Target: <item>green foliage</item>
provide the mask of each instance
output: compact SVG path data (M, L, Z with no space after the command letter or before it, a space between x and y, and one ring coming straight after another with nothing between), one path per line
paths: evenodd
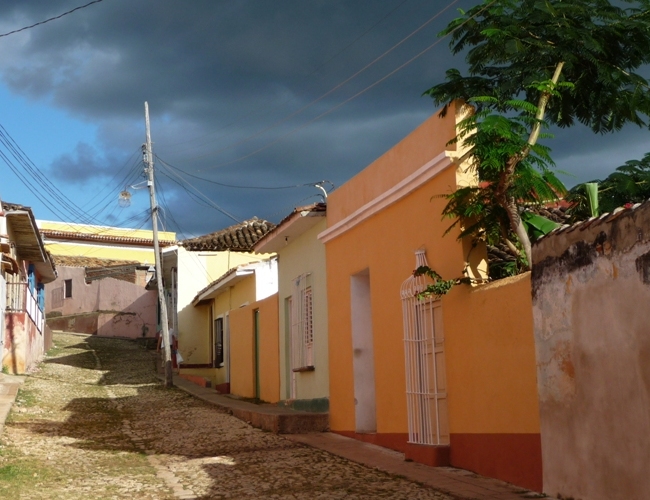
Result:
M495 263L490 264L489 271L489 276L491 280L496 280L520 274L522 272L522 268L520 264L517 260L512 260L510 261L502 261Z
M447 70L447 81L430 88L425 94L431 96L437 105L446 105L456 99L468 100L475 96L491 96L495 102L482 104L500 112L505 111L500 106L513 98L535 104L542 92L551 91L552 95L547 112L549 122L565 127L578 121L601 133L620 129L627 122L645 126L645 118L650 112L650 99L647 80L635 71L650 61L650 0L622 0L614 4L607 0L485 0L450 23L441 34L451 36L450 48L454 54L465 53L469 76L464 76L456 69ZM560 83L549 90L547 83L560 61L565 62Z
M434 270L428 266L420 266L413 272L414 276L420 276L425 275L432 279L433 283L428 284L425 290L418 294L418 298L422 299L431 296L438 298L448 293L454 285L467 282L468 278L463 278L447 280L443 280L441 276Z
M503 104L502 108L511 112L520 112L520 115L506 116L482 109L460 122L457 140L463 139L471 152L471 166L478 172L479 186L462 187L445 196L447 204L443 210L443 216L455 219L447 232L459 224L463 226L458 238L471 236L494 246L505 237L513 240L507 210L495 202L499 183L503 168L510 158L520 153L527 145L529 130L536 122L534 115L537 108L529 103L513 100ZM554 165L546 145L536 144L530 147L530 153L519 163L511 181L510 193L521 203L532 205L556 199L567 191L552 169ZM472 98L471 104L494 103L494 97Z
M557 223L539 215L529 212L523 212L521 216L531 241L535 241L561 225Z
M631 160L620 166L605 179L593 181L598 184L598 206L601 213L611 212L618 207L628 204L640 203L650 198L650 153L646 153L641 160ZM567 200L573 204L569 211L573 220L583 220L589 218L591 214L586 184L579 184L570 190Z
M464 53L468 68L467 76L453 68L448 70L446 80L424 92L438 105L444 105L442 115L452 101L460 99L475 105L476 113L461 124L457 140L463 139L470 148L472 167L477 171L479 186L459 189L447 197L448 203L442 215L456 219L452 227L462 223L461 237L472 235L489 243L506 242L510 252L517 255L517 266L525 265L530 253L530 236L522 229L521 206L552 201L567 191L554 173L549 148L538 143L538 139L550 136L538 132L548 124L568 127L580 121L597 133L616 131L629 122L643 127L650 113L650 94L647 80L636 71L650 62L650 0L621 0L614 3L607 0L485 0L450 23L440 35L450 35L450 48L454 54ZM542 229L529 221L524 225L533 238L542 233ZM516 247L523 248L525 256Z

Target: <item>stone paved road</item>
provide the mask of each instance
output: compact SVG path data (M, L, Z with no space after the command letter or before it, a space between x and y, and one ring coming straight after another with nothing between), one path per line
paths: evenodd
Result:
M0 439L0 498L25 499L235 499L316 499L320 498L371 499L446 499L450 497L425 486L369 468L251 427L243 422L175 389L165 390L154 376L152 354L130 341L60 334L55 336L55 346L39 369L25 382Z

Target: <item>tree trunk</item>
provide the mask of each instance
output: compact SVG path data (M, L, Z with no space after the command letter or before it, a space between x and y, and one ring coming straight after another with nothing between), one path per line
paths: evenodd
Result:
M532 268L532 246L524 225L519 214L516 200L508 195L508 189L510 188L517 164L528 156L532 147L537 143L541 129L541 123L544 118L546 107L551 96L551 93L547 91L542 93L539 98L536 116L536 122L533 127L526 145L521 152L509 159L504 172L501 177L497 191L497 200L499 200L502 207L507 210L512 230L517 236L522 244L527 261L529 269ZM564 62L559 62L555 69L551 82L553 86L557 83L561 74Z

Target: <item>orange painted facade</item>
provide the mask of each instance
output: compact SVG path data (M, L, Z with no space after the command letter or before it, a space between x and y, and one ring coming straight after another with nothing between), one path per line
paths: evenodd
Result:
M464 110L451 108L445 118L433 115L405 139L329 196L327 213L328 229L319 236L327 247L330 379L330 426L333 431L409 453L405 363L404 332L400 286L415 268L415 251L425 249L429 265L447 279L461 276L469 254L474 276L485 266L485 252L479 247L470 252L467 242L459 242L454 232L443 236L451 221L440 217L446 200L438 197L471 180L463 167L457 167L455 145L445 146L455 135L456 121ZM451 446L439 456L449 456L452 464L535 489L541 488L539 428L529 277L523 277L513 282L476 287L458 286L442 300L446 365L448 416ZM365 403L356 398L362 387L374 392L374 402ZM415 458L427 455L419 450L410 454ZM362 357L371 358L359 369ZM530 453L531 459L516 461Z
M265 299L234 310L230 310L230 354L232 362L230 380L230 390L233 395L250 398L258 398L263 401L276 404L280 399L279 345L278 328L278 297L277 293ZM256 310L258 315L259 332L256 336Z

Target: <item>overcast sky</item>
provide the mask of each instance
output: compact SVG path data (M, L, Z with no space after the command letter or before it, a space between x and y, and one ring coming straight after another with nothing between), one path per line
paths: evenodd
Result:
M7 165L1 162L0 195L3 200L30 205L39 219L149 227L144 218L149 199L145 189L131 189L132 205L124 209L117 204L118 192L143 180L140 148L144 140L144 101L149 102L159 193L167 229L178 231L181 238L208 233L254 216L277 222L296 206L320 200L313 185L286 189L237 189L208 182L268 188L308 184L325 179L339 186L400 140L435 111L430 99L420 94L443 79L446 68L463 66L462 57L453 58L444 39L435 44L438 32L457 14L455 9L473 6L477 0L458 0L442 13L448 1L414 0L105 0L51 22L0 39L0 125L60 193L39 188L29 191ZM583 127L560 131L550 143L558 168L573 174L563 179L568 185L604 176L627 159L640 158L649 148L647 131L631 127L611 136L595 136ZM55 17L90 0L3 0L0 4L0 34ZM13 167L26 178L33 178L25 165L12 158ZM432 47L401 70L387 76L428 47ZM380 59L383 54L409 35L413 35ZM206 180L186 176L175 168Z

